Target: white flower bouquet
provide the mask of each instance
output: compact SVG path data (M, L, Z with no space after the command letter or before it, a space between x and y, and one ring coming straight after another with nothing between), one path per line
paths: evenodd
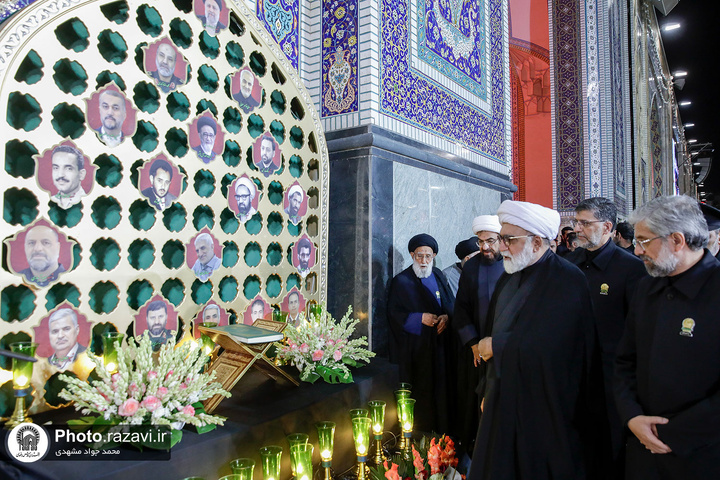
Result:
M286 343L279 349L277 354L278 358L295 366L300 372L300 379L312 383L321 378L329 383L352 383L353 379L349 367L359 367L376 355L367 349L368 344L365 336L350 340L359 321L351 318L352 308L348 306L348 310L338 324L323 307L320 315L311 314L309 320L303 320L298 327L288 326L284 332L287 338Z
M203 367L209 358L198 348L193 348L192 341L177 346L173 337L155 353L147 332L138 340L128 338L128 345L117 349L117 373L108 372L101 358L88 351L88 356L96 365L95 372L98 379L85 381L66 375L59 376L67 385L59 395L63 399L75 402L75 407L86 416L95 413L98 417L84 418L70 423L83 426L102 425L169 425L172 429L172 446L182 438L182 426L187 423L197 427L200 433L213 429L217 425L223 425L225 418L205 413L201 402L217 394L227 397L232 396L217 382L213 382L216 373L203 373Z

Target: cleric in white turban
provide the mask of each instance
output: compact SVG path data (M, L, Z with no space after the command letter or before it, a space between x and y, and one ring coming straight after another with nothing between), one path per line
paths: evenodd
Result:
M484 407L477 434L468 480L487 480L501 478L518 478L536 474L538 464L543 466L542 478L588 479L587 473L610 463L602 454L609 451L609 437L605 437L606 425L603 385L589 290L583 273L574 265L553 253L549 247L550 239L555 238L560 224L559 214L551 209L527 202L504 201L497 211L501 224L500 247L506 273L497 283L488 312L489 320L480 334L477 351L487 365L483 387Z
M501 228L500 222L497 215L481 215L474 218L472 225L473 234L477 235L479 232L484 231L499 233Z

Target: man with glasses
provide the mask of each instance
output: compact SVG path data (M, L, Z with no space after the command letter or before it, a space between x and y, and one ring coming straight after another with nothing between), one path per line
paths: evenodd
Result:
M448 390L453 384L448 374L447 358L450 336L447 330L453 306L453 297L444 275L432 265L439 248L436 240L428 234L419 234L409 239L408 248L413 264L395 276L389 286L387 311L392 337L390 355L392 360L400 365L400 381L413 384L413 396L418 399L415 409L415 428L420 431L448 431L448 398L452 398Z
M217 124L211 117L203 116L198 119L196 127L200 141L199 145L193 148L200 160L207 164L215 158L216 154L214 151L217 132Z
M502 203L497 212L501 224L500 247L506 273L498 281L488 312L491 323L489 334L480 340L478 347L480 357L487 362L483 408L468 480L506 479L569 479L578 480L600 476L599 459L595 458L607 442L602 424L607 422L603 406L602 385L590 296L585 278L578 268L552 252L549 247L551 239L556 237L561 218L556 211L531 203L508 200Z
M480 249L480 253L469 260L463 268L456 298L453 319L453 328L457 333L457 368L458 384L457 407L457 423L456 430L450 432L460 439L460 447L471 453L470 445L476 436L479 417L479 396L482 397L484 388L485 364L479 356L478 341L489 334L489 326L487 311L497 282L504 271L502 257L499 251L499 234L501 227L497 215L480 215L473 220L472 229L476 236L474 240Z
M627 476L632 479L695 480L720 478L720 322L717 315L720 310L720 263L705 249L708 239L708 227L697 202L689 196L666 196L654 199L631 213L629 220L635 227L635 251L652 277L640 281L627 318L625 330L617 350L615 385L616 401L621 418L633 434L629 436L627 447Z
M601 354L603 375L613 457L613 470L610 478L617 480L624 478L624 448L626 440L625 430L615 406L612 382L616 347L623 333L626 317L639 280L646 276L642 261L637 257L615 244L612 240L617 218L617 209L611 200L601 197L593 197L582 201L575 208L575 215L571 222L575 230L580 248L564 257L579 267L586 277L589 285Z

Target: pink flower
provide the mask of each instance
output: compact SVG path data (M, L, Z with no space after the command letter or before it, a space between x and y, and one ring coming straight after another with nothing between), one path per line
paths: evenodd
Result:
M118 412L119 415L128 417L134 415L137 411L140 405L138 401L132 398L127 400L119 407Z
M195 412L195 410L193 406L191 405L187 405L183 410L183 414L190 416L194 416Z
M414 468L415 466L416 473L420 474L420 473L424 472L425 468L423 460L418 451L416 450L414 445L412 445L413 463Z
M179 386L179 389L183 390L187 388L187 385L185 383L181 383Z
M336 343L331 339L328 339L327 344L328 346L332 346Z
M309 346L305 343L303 343L299 348L300 352L303 353L308 353L309 349Z
M153 371L149 371L147 374L147 380L148 382L154 380L158 376L157 372Z
M398 472L398 468L399 468L398 464L392 463L391 468L385 472L385 476L387 480L401 480L401 478Z
M113 373L111 377L112 383L115 384L119 381L120 377L120 374L118 373Z
M163 387L158 388L157 392L157 396L161 399L168 393L168 389L166 387L162 386Z
M129 396L135 396L140 390L140 389L136 383L134 382L130 384L128 388Z
M336 361L340 361L342 359L343 355L341 351L340 350L336 350L333 355L333 359Z
M175 371L171 370L166 374L165 380L168 380L174 372Z
M96 388L97 392L103 397L105 401L110 402L110 399L98 388Z
M150 412L154 412L157 408L161 406L161 400L154 396L148 396L141 402L141 406Z
M312 353L312 360L314 361L318 361L322 359L324 354L322 350L316 350L316 351Z
M428 462L431 472L431 476L437 473L441 473L441 461L440 457L442 451L439 445L435 444L435 440L434 437L431 441L430 447L427 454L428 456Z

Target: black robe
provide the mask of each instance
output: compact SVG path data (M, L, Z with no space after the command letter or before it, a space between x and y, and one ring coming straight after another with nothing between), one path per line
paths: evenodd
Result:
M513 275L504 274L498 282L488 314L496 322L508 318L512 319L506 332L493 335L493 356L488 363L488 387L468 480L580 480L596 477L601 472L600 461L607 461L609 454L600 361L587 282L578 268L548 250L538 262ZM507 307L499 312L498 300L510 297ZM518 291L528 291L524 299L511 296ZM520 283L516 290L502 291ZM491 373L497 377L490 382Z
M413 335L404 330L405 323L410 313L452 314L454 304L452 294L444 276L439 269L433 268L440 295L441 305L415 274L411 266L394 277L389 288L387 310L392 336L390 360L400 364L400 381L412 383L412 398L416 398L415 411L415 431L446 433L449 423L448 399L455 394L449 390L454 384L452 373L448 367L447 357L451 337L450 324L442 334L437 335L437 328L422 325L420 335Z
M479 401L478 392L484 391L484 383L486 362L482 362L475 368L471 346L476 344L481 338L488 335L488 322L487 317L488 309L497 281L504 272L502 259L488 266L481 263L481 254L477 254L466 262L460 278L458 291L455 301L453 320L453 329L456 333L457 384L456 417L449 433L460 441L460 445L469 455L473 451L468 449L475 438L479 420ZM478 386L481 379L483 386Z
M624 424L637 415L660 416L670 419L667 424L657 425L658 438L670 447L673 452L666 454L652 454L630 433L627 450L627 478L635 480L707 480L720 478L720 320L720 263L706 250L702 259L687 271L675 277L647 278L640 281L627 320L626 328L617 350L615 393L617 406Z

